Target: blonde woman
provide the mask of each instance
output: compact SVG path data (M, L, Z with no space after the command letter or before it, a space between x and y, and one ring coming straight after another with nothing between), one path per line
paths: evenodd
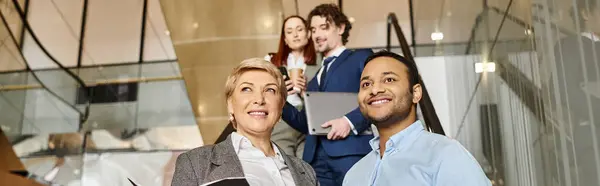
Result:
M230 134L226 140L215 145L203 146L184 153L178 156L172 186L191 185L198 185L229 177L245 177L250 185L318 185L314 171L309 165L300 159L287 155L276 146L271 140L271 134L274 126L280 120L287 93L283 78L277 67L264 59L255 58L245 60L237 67L233 71L228 78L225 86L226 101L230 120L237 131Z

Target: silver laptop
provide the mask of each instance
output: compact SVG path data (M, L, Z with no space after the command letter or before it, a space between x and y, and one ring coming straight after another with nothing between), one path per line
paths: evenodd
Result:
M341 117L358 107L357 93L324 92L323 92L306 92L304 97L305 101L305 106L307 118L309 134L314 135L327 135L331 128L322 128L321 125L328 121Z

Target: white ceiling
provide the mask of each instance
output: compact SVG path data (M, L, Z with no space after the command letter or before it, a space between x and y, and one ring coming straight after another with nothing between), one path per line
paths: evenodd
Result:
M472 27L478 14L482 12L483 8L483 0L414 0L414 23L416 34L416 40L417 44L434 44L430 37L432 32L440 32L444 33L444 38L440 43L458 43L468 41ZM409 0L371 0L367 2L360 0L343 0L342 4L344 13L349 17L354 18L353 29L350 34L350 38L349 47L378 47L385 46L386 42L386 19L388 13L394 12L398 18L400 24L407 39L410 43L412 39L410 20ZM299 15L306 17L312 8L322 3L337 3L337 0L304 0L300 1L288 0L282 0L285 16L295 14L295 2L297 4ZM506 40L526 37L524 28L508 20L504 24L502 32L500 34L500 40ZM520 18L526 22L530 21L530 0L524 0L522 1L514 1L510 13ZM488 21L490 28L490 35L494 36L501 21L502 15L491 13ZM505 9L509 0L488 0L489 5ZM397 46L397 41L392 43Z

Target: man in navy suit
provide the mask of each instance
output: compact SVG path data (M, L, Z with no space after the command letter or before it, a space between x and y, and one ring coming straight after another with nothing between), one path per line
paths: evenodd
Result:
M374 53L370 50L348 50L344 46L347 42L351 25L347 18L335 4L323 4L318 6L309 13L308 19L311 32L311 36L317 51L322 53L324 57L323 66L308 84L307 91L335 92L359 92L360 79L367 57ZM358 107L345 115L325 123L321 126L332 128L327 136L307 135L303 159L313 166L320 184L326 186L335 186L342 185L345 174L354 164L371 151L369 140L373 138L373 134L361 135L365 130L370 129L370 124L361 113ZM282 117L290 126L305 134L309 134L305 109L300 111L287 102L282 113Z

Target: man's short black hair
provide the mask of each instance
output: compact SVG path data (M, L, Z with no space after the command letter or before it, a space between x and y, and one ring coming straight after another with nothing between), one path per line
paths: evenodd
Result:
M415 62L412 61L402 56L395 53L384 50L383 50L373 54L367 58L365 65L369 62L377 58L382 57L388 57L393 58L399 61L405 65L408 69L408 76L409 82L411 89L415 85L419 83L419 76L417 67Z

